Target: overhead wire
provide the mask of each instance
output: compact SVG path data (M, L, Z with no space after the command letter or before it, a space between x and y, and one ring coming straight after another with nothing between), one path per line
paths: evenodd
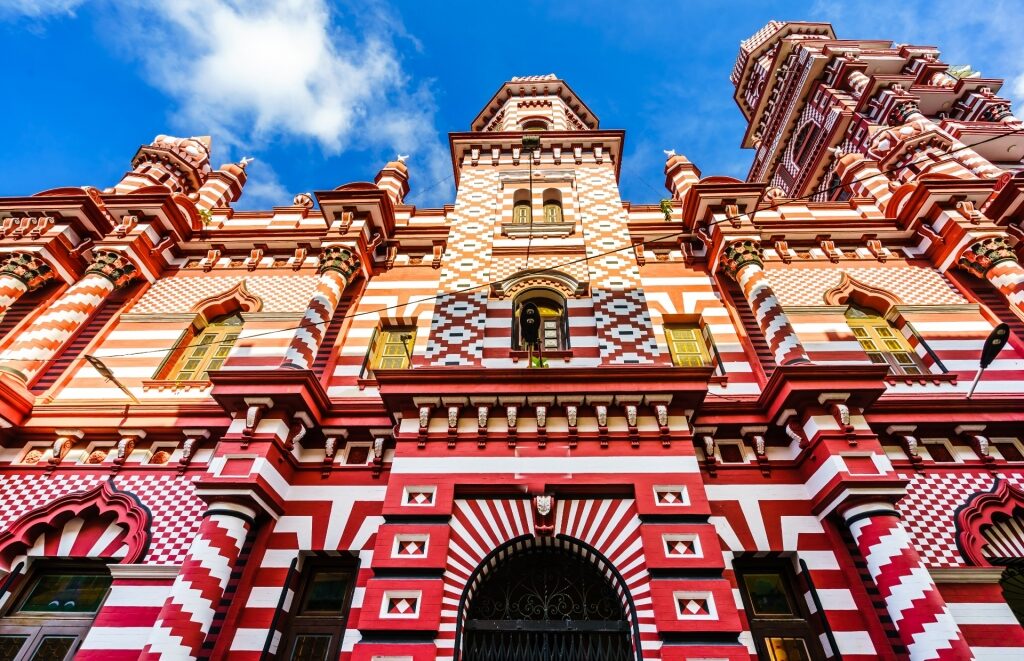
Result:
M350 319L362 316L379 315L384 312L417 304L435 301L441 298L470 292L500 284L509 278L504 278L486 283L458 288L426 297L376 309L350 313L323 321L276 329L243 336L247 339L266 336L318 326L325 326L332 321ZM531 275L536 275L617 253L634 250L636 246L659 242L692 233L690 230L681 230L662 235L603 252L574 259L543 268L519 272ZM807 200L822 193L829 193L845 186L839 183L802 196L786 198L754 210L751 214L742 213L706 223L706 227L742 219L744 215L754 216L757 212L774 209L784 203ZM151 349L115 354L102 354L96 357L103 359L130 357L155 354L166 354L195 347L201 344L183 344L176 343L169 348ZM852 179L846 186L870 180L913 165L930 161L936 165L949 162L949 158L934 160L927 156L918 160L907 163L858 179ZM965 145L946 153L948 158L959 152L1024 132L1023 127L1007 133L987 138L970 145ZM0 363L20 359L0 355ZM41 362L47 364L55 362L63 357L54 357ZM73 361L86 360L84 356L74 357Z

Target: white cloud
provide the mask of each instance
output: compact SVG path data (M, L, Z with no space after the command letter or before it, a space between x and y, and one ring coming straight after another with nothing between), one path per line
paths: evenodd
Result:
M21 16L36 19L59 15L74 15L74 10L83 4L86 0L0 0L0 15Z
M410 164L421 180L431 180L447 167L447 156L434 125L435 104L425 84L414 85L403 69L398 45L419 46L402 31L401 23L379 6L363 6L358 25L353 18L341 25L341 15L322 0L178 0L172 2L139 0L119 7L116 27L103 31L143 63L148 80L177 101L176 128L192 134L208 133L214 136L215 158L227 154L234 158L259 151L274 143L302 140L315 141L326 155L335 155L352 148L412 153ZM267 175L257 174L272 164L260 161L253 165L244 201L265 200L284 191L271 169ZM276 204L290 204L290 196L284 195Z

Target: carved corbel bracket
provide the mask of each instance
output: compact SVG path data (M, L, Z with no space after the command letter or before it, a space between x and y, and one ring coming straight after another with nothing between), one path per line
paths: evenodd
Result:
M575 449L578 444L578 404L568 404L565 406L568 425L568 435L569 433L568 444L570 449Z
M138 429L121 429L119 432L120 438L115 447L116 452L115 459L112 466L111 471L116 474L133 451L138 441L145 438L147 434L146 430Z
M84 431L75 429L57 429L56 432L57 437L52 446L52 455L48 462L48 473L59 465L76 442L84 437Z
M717 473L716 444L714 437L709 434L706 434L697 436L704 454L703 464L705 469L711 477L716 477Z
M211 434L208 429L199 429L187 428L183 430L184 438L182 442L182 453L179 462L179 474L183 473L185 469L191 462L194 456L195 452L202 440L209 438Z
M555 508L555 500L553 495L546 494L534 496L534 519L535 533L539 536L549 536L553 535L555 526L554 516Z
M245 426L242 432L243 437L249 439L253 436L258 425L266 411L273 407L273 399L266 397L247 397L243 400L246 407L245 416ZM248 439L242 444L243 450L248 444Z
M293 416L292 423L289 428L289 433L284 446L286 450L290 451L294 448L296 444L300 443L307 434L309 429L313 427L313 422L307 413L298 410Z
M333 465L335 459L341 442L347 439L348 431L344 429L324 429L325 437L325 454L321 474L322 479L327 478Z
M543 404L535 406L536 422L537 422L538 448L542 449L546 448L547 438L547 430L546 426L547 420L548 406Z

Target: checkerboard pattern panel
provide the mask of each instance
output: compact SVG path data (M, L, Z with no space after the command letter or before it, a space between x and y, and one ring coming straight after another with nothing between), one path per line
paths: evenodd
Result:
M58 498L74 492L91 490L105 480L105 476L92 474L82 475L66 475L46 476L39 474L16 474L0 476L0 530L7 530L24 515L37 508L47 505Z
M668 364L667 358L663 356L657 344L646 300L642 289L638 288L624 291L594 290L593 296L599 345L603 362L614 364Z
M152 512L151 541L148 555L145 560L146 564L173 565L183 562L190 546L199 529L206 506L196 495L192 480L184 476L155 474L157 475L130 475L116 480L118 488L134 493Z
M429 366L479 366L482 362L487 306L487 293L482 291L444 295L438 298L432 323L430 337L424 358Z
M776 264L768 264L765 272L779 301L785 306L800 306L821 305L825 304L824 295L827 290L839 284L843 271L859 282L890 292L909 305L934 305L963 304L967 302L938 272L928 268L912 266L904 266L897 268L799 268Z
M956 473L900 475L911 480L907 495L898 503L897 508L903 518L904 526L925 565L932 568L960 567L965 565L956 547L956 526L954 518L956 510L976 493L989 491L994 483L993 477L987 473Z
M304 312L319 279L315 274L286 276L223 276L169 277L158 280L128 312L142 314L163 314L187 312L202 300L231 290L244 280L247 291L263 300L263 312Z

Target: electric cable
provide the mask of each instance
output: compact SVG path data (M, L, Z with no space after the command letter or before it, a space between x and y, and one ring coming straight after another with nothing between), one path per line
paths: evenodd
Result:
M277 329L247 335L242 339L250 339L318 326L325 326L335 320L342 320L371 315L379 315L384 312L417 304L435 301L441 298L470 292L500 284L509 278L503 279L442 292L430 296L376 309L336 316L324 321ZM638 245L644 245L694 233L689 230L680 230L599 253L578 258L543 268L519 272L531 275L537 275L601 257L632 250ZM777 208L783 203L806 200L822 193L827 193L845 187L840 183L800 196L773 202L750 213L724 217L716 221L708 221L706 227L741 219L745 215L755 216L757 212ZM199 346L199 343L182 345L176 343L167 349L152 349L116 354L107 354L95 357L102 359L129 357L162 353L166 354ZM876 178L919 163L931 162L934 166L948 162L950 158L935 160L925 156L918 160L910 162L858 179L852 179L847 186ZM990 137L970 145L965 145L947 153L947 158L961 151L1024 132L1024 127L1000 135ZM0 355L0 362L8 362L21 359ZM48 365L64 357L57 356L41 362ZM71 362L85 360L85 356L77 356Z

